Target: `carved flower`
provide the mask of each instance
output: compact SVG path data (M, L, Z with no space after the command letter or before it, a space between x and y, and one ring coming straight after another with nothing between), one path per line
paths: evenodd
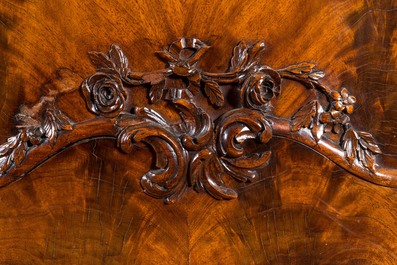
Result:
M171 69L175 75L187 77L192 76L198 73L195 67L195 65L209 47L209 46L204 43L198 39L194 38L182 38L179 40L174 42L166 49L156 53L168 62Z
M108 117L113 117L118 115L123 109L126 96L123 86L122 81L117 77L113 75L109 75L104 73L96 73L89 78L85 80L82 85L82 90L84 95L86 99L87 105L91 111L97 114L102 115Z
M176 41L175 41L162 51L158 51L157 54L168 63L169 67L167 70L167 76L172 76L169 78L167 77L163 85L155 87L151 97L152 102L156 102L163 95L163 90L167 91L165 99L170 100L181 98L192 98L193 94L199 90L201 85L201 78L200 71L196 68L196 64L210 46L207 45L198 39L194 38L182 38ZM180 79L184 84L174 84L175 78L171 79L173 74L176 79ZM152 86L157 84L151 82Z
M331 93L331 97L335 100L334 106L337 111L344 111L349 114L353 113L354 109L354 103L356 102L356 98L353 96L351 96L346 88L342 88L340 92L336 91L332 91Z
M240 94L240 99L244 107L262 110L266 110L271 99L279 95L280 91L280 84L281 80L280 76L276 71L269 69L261 69L256 73L252 74L243 84Z
M334 110L329 111L331 112L322 113L320 116L320 122L326 124L324 130L326 132L330 132L339 133L341 130L343 125L350 121L350 119L346 114L342 114L340 111Z

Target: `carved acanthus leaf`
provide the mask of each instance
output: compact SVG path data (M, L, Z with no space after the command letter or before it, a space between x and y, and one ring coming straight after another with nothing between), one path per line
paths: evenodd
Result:
M124 114L116 121L116 125L120 128L120 132L118 136L117 144L124 152L129 153L133 151L133 143L137 143L142 142L149 146L153 149L156 155L155 160L155 166L141 178L141 182L144 192L155 198L163 199L167 203L173 203L182 193L187 185L185 176L187 171L187 165L188 155L178 140L167 125L164 129L162 119L158 114L153 111L149 111L145 109L140 111L136 111L137 114ZM146 119L149 117L154 120Z

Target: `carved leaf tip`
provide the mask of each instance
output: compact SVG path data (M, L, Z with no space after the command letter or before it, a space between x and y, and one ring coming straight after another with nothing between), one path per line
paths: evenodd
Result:
M155 54L161 58L159 59L161 59L167 62L177 62L177 58L172 55L171 53L166 50L161 50L163 51L156 51Z
M291 123L291 131L294 132L298 131L302 128L309 128L312 123L312 120L316 113L316 101L311 101L303 106L292 116Z
M233 50L233 54L231 59L230 68L231 71L240 71L246 64L248 60L248 51L247 44L243 41L242 41L238 43Z
M309 78L314 80L318 80L324 77L325 77L325 73L321 71L317 70L309 74Z
M374 174L376 170L375 154L380 154L382 153L379 147L375 142L373 137L370 133L364 132L356 132L351 126L346 131L343 137L342 142L342 146L346 153L345 154L347 160L349 164L353 164L355 158L361 165L369 170Z
M204 91L207 96L208 97L211 104L217 107L222 107L224 103L224 98L222 90L221 90L219 85L217 82L210 80L209 81L205 81Z
M311 63L303 62L305 63L294 64L296 65L291 65L281 70L284 72L286 72L293 75L294 76L305 80L310 79L314 81L317 81L325 76L325 73L319 70L315 69L315 64Z
M239 42L234 48L232 57L230 62L230 66L229 70L233 72L239 72L247 70L254 66L258 64L262 58L264 54L265 48L265 43L263 40L257 42L249 47L244 41Z
M110 60L109 59L107 55L101 52L89 52L88 55L92 63L96 68L98 70L106 69L110 69L114 68L114 65L112 61Z
M362 132L358 132L359 138L360 136L359 142L361 146L365 149L367 149L374 153L378 154L382 154L382 152L379 147L376 143L373 137L370 133L361 131Z
M9 138L6 143L0 145L0 177L4 175L12 166L19 166L23 161L26 155L27 147L26 143L29 139L26 137L26 133L23 129L18 134Z
M161 100L161 99L163 95L164 81L163 81L156 84L151 85L151 86L149 90L149 98L151 103L156 103Z
M127 57L125 56L122 50L118 45L114 44L112 44L110 48L109 54L109 58L114 64L117 68L123 70L127 70L129 66Z
M303 128L307 128L311 130L312 135L316 142L318 142L323 134L323 130L324 126L320 121L320 116L323 111L322 105L315 100L308 103L302 107L295 113L291 119L290 127L292 132L296 132Z
M238 198L238 193L233 189L228 187L224 185L223 177L227 177L229 174L224 173L222 167L221 162L217 156L209 150L202 150L191 160L190 165L190 184L194 187L197 192L204 191L208 192L211 196L219 200L226 199L226 200Z
M46 112L46 116L44 120L43 125L42 127L45 135L48 139L52 146L53 145L54 145L56 141L58 135L58 131L60 131L64 130L69 131L73 130L73 126L69 118L59 110L47 110Z

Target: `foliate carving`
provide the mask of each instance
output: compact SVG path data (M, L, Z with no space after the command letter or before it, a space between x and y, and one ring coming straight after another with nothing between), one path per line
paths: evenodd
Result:
M73 128L72 124L69 118L63 113L59 110L55 109L46 109L44 121L42 127L35 128L36 134L29 137L29 141L33 144L37 144L38 136L45 136L52 145L55 144L59 132L64 131L71 131ZM44 132L41 134L42 130Z
M237 197L237 192L225 184L224 178L230 178L245 182L254 179L259 174L257 170L266 164L270 156L270 152L256 151L257 147L252 148L253 143L265 144L271 138L272 132L269 124L262 113L258 111L237 109L225 113L214 123L208 114L191 102L184 99L178 99L173 102L178 109L182 122L178 124L169 124L162 115L146 107L136 107L132 113L120 115L115 124L119 129L117 144L124 152L129 153L133 150L133 144L141 142L147 144L154 151L155 157L154 167L141 178L141 184L145 192L154 197L163 199L168 203L174 202L182 193L189 184L199 191L206 191L217 199L229 199ZM251 146L246 142L251 142Z
M97 72L89 78L85 79L81 87L83 93L85 97L88 108L94 113L108 117L116 117L123 109L125 104L126 96L124 88L124 84L138 85L144 82L129 71L128 60L124 55L121 49L117 45L112 45L108 54L106 54L99 52L90 52L89 55L92 62L95 65Z
M47 142L52 145L54 145L60 132L73 130L73 124L67 116L59 110L53 108L49 108L45 110L43 121L41 125L39 120L29 120L30 124L24 124L20 126L18 134L9 138L8 141L0 146L0 170L1 176L5 175L10 168L19 166L24 160L29 150L42 143Z
M377 165L375 155L382 153L371 134L354 130L349 117L353 112L356 99L345 88L335 91L322 84L319 80L324 77L324 73L316 69L313 63L297 63L278 70L261 63L265 49L264 41L260 41L250 45L244 42L238 43L233 50L229 69L223 73L205 72L198 67L198 62L210 47L196 38L181 38L156 54L167 63L167 68L151 72L134 72L129 67L128 60L118 45L112 45L108 53L92 52L88 54L96 69L95 73L83 81L81 88L89 111L97 115L97 119L74 125L68 117L54 107L45 109L42 121L38 118L28 126L21 127L18 134L0 147L0 169L3 174L21 164L29 150L46 142L53 145L63 132L77 130L91 130L96 125L98 130L90 134L97 136L102 132L113 133L117 139L117 145L124 153L131 153L135 144L141 143L149 147L154 153L153 167L141 178L141 185L144 191L151 196L172 204L190 185L197 191L204 191L217 199L232 199L238 196L231 181L247 182L259 177L262 167L266 166L272 156L266 145L273 136L286 137L302 143L321 153L339 165L362 178L377 184L397 187L397 170L381 168ZM282 92L282 79L293 80L316 92L317 98L302 105L290 119L275 117L271 110L271 106ZM126 109L129 97L139 84L147 87L149 106ZM226 90L233 90L233 95L238 95L237 102L233 102L234 109L224 107ZM150 107L166 100L172 107L163 113ZM206 98L210 106L200 106L196 97L199 93ZM168 117L169 111L176 112L180 118L178 122L171 122ZM208 108L218 109L219 117L212 119L208 112ZM115 132L101 127L110 123L114 126ZM74 140L85 139L90 135L84 134Z
M354 130L350 123L350 119L349 115L353 113L356 100L355 96L351 96L346 88L343 88L339 91L330 91L326 94L330 102L326 112L319 102L315 100L300 108L293 116L291 120L291 131L294 132L298 131L302 128L309 128L316 142L319 141L324 133L332 133L338 135L340 140L338 142L344 152L346 161L352 166L355 162L374 173L376 172L376 168L375 155L382 153L375 141L372 135L366 132L358 132Z
M153 150L155 154L155 167L141 178L141 185L146 193L156 198L160 198L169 203L174 202L179 196L186 186L185 178L187 170L187 159L188 155L182 146L177 136L172 129L162 117L154 111L146 108L135 108L135 115L123 114L117 119L116 124L120 129L117 141L118 146L125 152L129 154L132 150L133 144L142 142L150 146Z

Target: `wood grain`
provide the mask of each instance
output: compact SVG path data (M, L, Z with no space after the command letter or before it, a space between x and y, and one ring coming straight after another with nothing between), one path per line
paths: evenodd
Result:
M175 204L165 206L162 202L144 195L139 185L139 178L151 167L152 155L148 149L136 149L133 154L120 154L112 140L101 139L75 146L50 159L22 180L0 190L0 263L6 264L258 264L394 264L397 260L397 225L395 212L397 195L396 190L370 184L353 176L318 154L298 144L282 139L272 139L270 143L273 155L268 167L264 168L259 181L237 185L239 200L219 201L190 190ZM360 100L351 121L359 129L373 134L384 154L382 164L396 168L397 126L397 45L397 1L224 1L83 1L65 1L1 1L0 6L0 107L0 139L3 143L9 136L15 134L13 117L21 104L32 104L48 91L48 80L57 78L55 72L61 68L69 69L74 80L81 80L94 72L87 58L88 50L106 51L111 43L118 43L128 55L131 68L144 71L164 68L163 63L152 53L182 36L198 37L212 46L201 63L203 70L224 72L232 50L239 40L253 41L265 38L268 47L264 61L276 68L300 61L311 61L328 74L323 81L331 87L345 87ZM290 85L273 109L277 114L289 116L299 107L295 100L311 99L301 87ZM76 102L60 101L70 118L78 117L72 107ZM60 83L50 88L61 91L67 89L68 85ZM146 97L142 93L136 101Z

